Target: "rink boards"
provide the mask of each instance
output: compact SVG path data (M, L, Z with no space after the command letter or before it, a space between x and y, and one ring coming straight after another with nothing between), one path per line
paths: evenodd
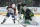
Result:
M0 12L0 14L7 14L7 12L3 13L4 12ZM40 15L40 13L34 13L34 15ZM18 14L18 13L19 12L15 13Z
M35 15L40 15L40 7L26 7L29 8L34 14ZM7 14L7 12L6 7L0 7L0 14ZM16 14L18 14L18 10L16 8Z

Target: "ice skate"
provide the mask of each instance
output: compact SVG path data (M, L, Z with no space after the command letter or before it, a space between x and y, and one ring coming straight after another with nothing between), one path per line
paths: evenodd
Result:
M4 19L3 22L1 22L2 25L5 21Z

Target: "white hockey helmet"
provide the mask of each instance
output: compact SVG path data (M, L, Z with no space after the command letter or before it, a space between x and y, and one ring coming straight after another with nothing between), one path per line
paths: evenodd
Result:
M12 4L12 8L15 8L16 5L14 4Z

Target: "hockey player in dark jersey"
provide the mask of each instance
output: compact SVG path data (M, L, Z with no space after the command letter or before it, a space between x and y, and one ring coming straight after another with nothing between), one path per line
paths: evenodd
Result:
M31 17L35 15L29 10L31 9L25 9L27 10L24 9L23 11L23 8L21 13L24 14L25 18L25 20L32 20Z
M15 24L15 20L16 8L15 4L13 4L9 3L9 6L7 8L8 11L5 18L4 18L3 22L0 23L3 24L7 19L10 15L12 15L12 19Z
M25 5L22 10L21 8L21 14L24 14L25 20L26 25L27 23L27 22L30 24L30 23L33 24L37 25L38 23L33 19L32 19L34 16L33 12L31 12L31 11L28 7L27 9ZM30 21L28 22L27 20L28 20Z

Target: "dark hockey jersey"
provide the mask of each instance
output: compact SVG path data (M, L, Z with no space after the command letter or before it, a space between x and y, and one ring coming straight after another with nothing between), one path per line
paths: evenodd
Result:
M27 17L31 17L35 15L29 10L31 9L26 9L26 13L22 8L21 13L22 14L26 15L24 16Z

